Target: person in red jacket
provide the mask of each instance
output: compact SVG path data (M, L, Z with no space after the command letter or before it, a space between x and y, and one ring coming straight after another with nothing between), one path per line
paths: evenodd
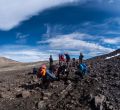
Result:
M63 65L63 64L65 60L64 55L63 54L59 54L59 64L60 66Z

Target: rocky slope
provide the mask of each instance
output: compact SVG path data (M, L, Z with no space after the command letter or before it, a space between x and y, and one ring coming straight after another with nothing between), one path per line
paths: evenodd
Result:
M0 72L0 110L120 110L120 55L116 56L116 54L119 54L120 50L115 51L115 52L105 55L93 58L84 62L91 65L90 73L82 79L78 76L74 74L76 69L75 67L71 67L70 70L70 74L68 79L67 82L63 79L59 81L50 82L47 88L42 87L40 81L37 80L36 76L30 74L32 70L32 67L28 67L27 69L23 68L18 70ZM109 59L105 58L109 57ZM36 66L40 66L40 62L39 65ZM26 66L25 64L24 67Z

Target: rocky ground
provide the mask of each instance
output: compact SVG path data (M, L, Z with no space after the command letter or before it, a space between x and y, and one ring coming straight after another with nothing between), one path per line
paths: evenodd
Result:
M21 64L18 66L13 65L11 70L11 67L2 67L1 65L0 74L0 110L120 110L120 56L113 57L108 59L105 58L120 52L119 50L111 54L93 58L85 61L86 63L91 65L90 73L82 79L79 76L75 75L75 68L71 66L70 73L67 83L63 78L59 81L50 82L47 88L45 88L41 86L41 82L32 74L31 75L32 69L35 66L39 67L42 63L29 64L31 65L25 64Z

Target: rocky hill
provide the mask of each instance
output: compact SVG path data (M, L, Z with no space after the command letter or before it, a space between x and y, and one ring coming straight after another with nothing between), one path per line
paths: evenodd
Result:
M106 59L107 57L118 56L120 55L120 49L118 49L108 54L103 54L105 55L98 56L88 59L89 60L94 60L98 59L103 60L101 59Z
M50 82L47 88L42 87L40 82L33 74L29 74L32 72L32 67L30 66L25 69L26 66L29 66L24 64L24 68L12 71L13 70L9 71L0 72L0 110L120 110L120 54L119 56L120 50L117 50L117 51L104 55L92 58L84 62L91 65L90 73L86 76L83 78L81 78L75 74L76 68L71 66L70 70L70 74L67 81L63 79L59 81ZM34 66L39 66L40 66L40 62L39 65L37 64L38 65L34 64Z
M16 64L20 62L18 62L4 57L0 57L0 67L5 65Z

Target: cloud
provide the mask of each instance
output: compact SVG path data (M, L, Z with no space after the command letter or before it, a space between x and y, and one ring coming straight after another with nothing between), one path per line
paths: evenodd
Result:
M114 49L110 47L106 47L106 45L102 45L103 39L105 44L106 44L105 41L108 42L107 40L108 40L107 38L103 36L102 37L90 35L90 34L83 33L77 32L73 32L75 33L65 34L57 35L54 37L49 37L45 40L43 41L39 41L37 42L38 46L34 47L25 45L7 45L1 46L0 55L11 59L23 62L30 62L41 61L48 60L49 58L50 53L56 61L57 58L58 60L58 54L60 53L69 52L72 57L74 57L78 58L80 52L83 52L85 56L85 58L89 58L95 56L100 55L114 51ZM16 34L19 36L24 36L22 37L18 37L19 39L23 39L27 37L23 37L25 36L20 33ZM110 44L110 41L109 42ZM113 41L112 42L113 44Z
M48 60L49 56L46 52L40 52L37 50L16 50L12 51L8 51L3 53L4 57L6 57L17 61L26 62L30 62L41 61Z
M120 37L115 37L117 38L104 38L102 41L105 43L112 44L116 44L116 45L120 43Z
M51 53L50 51L46 51L40 50L36 47L36 48L24 45L23 46L21 45L4 45L6 46L1 46L0 55L0 56L12 59L17 61L24 62L29 62L44 61L48 61L49 57L49 56ZM52 53L53 57L53 58L57 59L57 57L55 53Z
M3 30L9 30L17 26L23 21L29 19L33 16L38 14L40 12L44 11L44 10L55 6L64 5L68 3L71 3L79 1L80 0L43 0L45 1L41 0L11 0L13 1L9 0L0 0L0 29Z
M116 31L108 31L103 34L110 35L120 35L120 32Z
M21 33L17 33L16 38L16 43L20 44L24 44L27 43L27 38L30 36L27 34L25 35Z
M20 25L20 23L31 18L33 16L37 15L41 12L47 9L58 6L70 4L77 3L79 2L79 4L90 3L90 2L94 3L96 3L92 5L95 5L96 4L97 7L97 4L101 4L102 2L102 6L104 4L104 0L11 0L13 1L9 0L0 0L0 29L6 31L11 29L19 25ZM116 1L112 0L106 0L107 6L109 2L111 4L112 4ZM116 4L119 4L119 2L118 0ZM114 7L116 8L117 6L115 5ZM106 7L105 5L104 7ZM103 9L103 6L102 7Z
M89 40L92 39L93 39L94 36L88 35L90 34L78 33L73 33L71 34L63 35L59 35L53 38L51 38L45 41L39 41L38 43L41 45L45 43L48 43L48 47L52 49L62 50L63 51L67 50L68 51L73 51L71 50L75 51L76 49L77 53L79 51L87 52L91 53L89 52L99 53L97 52L102 53L107 53L113 51L114 49L103 46L98 43L95 43L95 40L94 42ZM91 56L90 53L89 56Z
M28 37L30 35L24 35L21 33L17 33L16 38L19 39L24 39Z

